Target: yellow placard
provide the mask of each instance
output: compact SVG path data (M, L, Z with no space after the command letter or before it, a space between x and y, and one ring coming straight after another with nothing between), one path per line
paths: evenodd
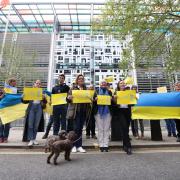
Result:
M117 104L137 104L136 91L134 90L128 90L124 91L117 91Z
M114 81L114 77L113 76L109 76L105 78L105 81L109 83Z
M128 77L123 81L127 84L130 85L134 84L133 78L132 77Z
M163 87L158 87L157 90L158 93L167 93L167 87L165 86Z
M72 90L73 102L74 103L91 103L92 101L93 96L94 94L94 90Z
M97 98L97 104L100 105L111 105L111 96L105 95L99 95L97 96L98 100Z
M9 93L9 94L13 93L13 90L9 88L4 88L5 93Z
M67 97L67 93L61 93L59 94L52 94L51 97L51 101L52 105L58 105L63 104L67 104L66 97Z
M23 91L23 99L26 100L42 100L42 88L29 88L25 87Z

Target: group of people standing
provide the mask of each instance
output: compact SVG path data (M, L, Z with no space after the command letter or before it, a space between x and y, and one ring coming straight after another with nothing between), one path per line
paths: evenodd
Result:
M88 88L86 87L84 75L80 74L77 77L71 88L65 84L65 74L60 74L58 78L59 83L52 88L52 94L67 93L67 104L57 105L53 105L53 112L49 120L46 131L43 137L44 139L48 137L49 131L53 124L53 135L58 135L61 126L61 130L69 131L74 130L77 135L77 139L74 143L74 147L72 148L72 152L78 152L85 153L86 151L82 146L82 134L84 125L86 122L86 137L90 139L90 131L92 138L96 138L95 129L95 121L97 128L98 133L97 136L99 147L101 152L109 152L109 142L111 123L112 118L113 114L113 108L115 108L118 114L117 116L119 120L120 124L120 129L119 133L121 133L123 144L123 149L128 155L132 154L131 142L129 135L129 128L132 121L131 118L131 105L121 104L117 104L117 91L124 91L129 90L124 81L122 80L117 83L117 87L114 93L109 89L108 84L105 80L101 81L99 88L96 89L92 86ZM43 94L42 100L24 101L22 96L22 103L28 103L28 107L26 113L24 124L23 141L29 141L28 146L38 145L36 138L37 132L41 132L44 131L44 121L43 110L45 107L47 102L46 98ZM92 103L73 103L73 98L72 91L75 90L96 90L92 99ZM0 142L7 142L8 138L10 124L0 125L0 126ZM98 99L98 95L110 96L111 101L111 105L101 105L97 103ZM176 120L176 127L178 132L177 136L180 141L180 121ZM16 87L16 80L12 78L9 82L9 87ZM41 88L41 84L40 80L36 80L33 87L37 88ZM179 82L175 87L175 91L180 91L180 87ZM3 89L0 92L0 99L2 99L4 95ZM139 129L135 128L135 135L138 135L138 130ZM142 129L141 137L145 136L144 135L144 129ZM143 128L141 120L140 119L140 124L141 128ZM137 120L134 126L137 127ZM137 87L133 87L134 89L137 90Z

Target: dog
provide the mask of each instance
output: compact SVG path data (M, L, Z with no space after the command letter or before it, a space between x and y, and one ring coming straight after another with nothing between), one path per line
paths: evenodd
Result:
M45 146L45 153L52 151L51 150L51 148L54 142L60 140L64 140L68 137L65 136L67 136L67 132L65 130L61 130L61 132L57 135L52 135L47 138Z
M64 156L65 160L70 161L71 161L70 156L71 150L73 146L73 144L77 137L76 133L74 131L70 131L67 135L67 139L63 140L59 140L53 143L52 145L51 152L47 159L47 162L49 165L51 157L54 155L54 165L57 165L57 159L60 154L60 153L64 151L65 152Z

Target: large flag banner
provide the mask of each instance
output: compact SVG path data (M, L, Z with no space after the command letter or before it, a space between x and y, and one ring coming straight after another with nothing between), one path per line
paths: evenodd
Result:
M20 94L6 94L4 98L0 101L0 118L3 124L5 124L19 119L24 117L25 116L25 112L27 107L27 104L22 104L21 101L22 95Z
M0 10L10 4L10 0L1 0L0 5Z
M97 98L97 104L100 105L111 105L111 96L105 95L98 95Z
M92 90L72 90L73 102L74 103L91 103L93 98L94 91Z
M132 109L132 119L142 119L146 120L170 119L180 119L180 92L173 92L169 93L147 93L141 94L138 100L138 102Z
M137 103L136 92L135 90L127 90L125 91L117 91L117 104L135 104Z
M43 93L42 88L29 88L25 87L23 91L23 99L26 100L42 100L42 95Z
M67 104L66 97L67 97L67 93L63 93L59 94L52 94L51 97L51 101L52 105L56 105Z

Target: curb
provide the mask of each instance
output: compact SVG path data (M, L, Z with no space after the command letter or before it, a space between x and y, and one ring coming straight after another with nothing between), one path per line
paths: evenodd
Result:
M132 145L132 148L138 148L136 149L145 148L166 148L171 147L169 148L176 147L180 148L180 143L173 143L171 144L150 144L146 145L144 144L140 144ZM44 149L44 145L38 145L30 147L29 147L26 145L9 145L5 144L7 145L0 145L0 149ZM88 145L87 145L82 146L86 149L98 149L98 146ZM112 149L119 149L123 147L122 145L110 145L109 148Z

